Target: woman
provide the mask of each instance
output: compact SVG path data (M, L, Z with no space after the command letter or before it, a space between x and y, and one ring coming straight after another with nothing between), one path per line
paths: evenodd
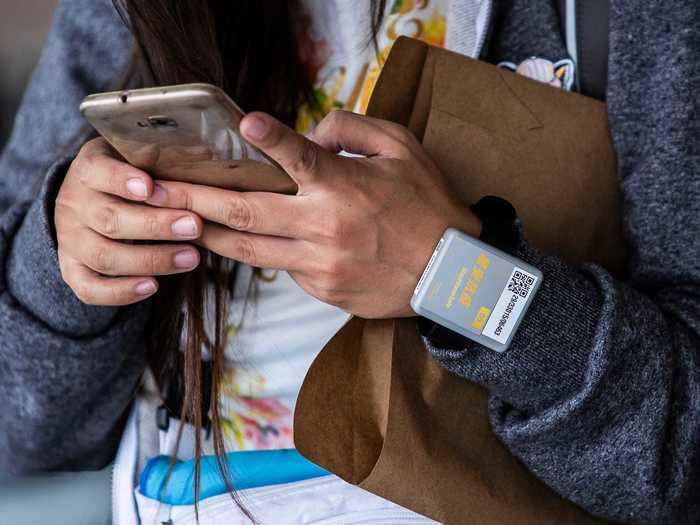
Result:
M167 80L167 65L180 64L179 74L211 76L210 59L219 64L224 85L246 109L263 109L279 118L255 112L242 123L242 134L280 163L301 188L298 196L249 195L157 180L121 162L100 138L87 143L76 156L59 157L80 132L76 108L83 95L112 87L127 65L131 37L106 0L63 1L50 40L2 158L4 288L1 303L3 398L0 465L17 472L102 467L111 459L145 363L147 323L163 313L151 306L158 298L159 276L190 271L201 262L195 245L246 265L281 270L271 284L267 271L257 278L260 296L249 301L270 317L231 318L244 360L249 355L254 365L222 380L219 424L227 449L282 448L289 445L291 407L306 364L350 313L371 317L410 316L410 294L442 230L449 224L477 237L481 226L467 207L452 201L438 172L410 134L394 125L345 113L333 113L317 125L311 141L280 123L296 124L303 133L329 108L362 109L374 71L371 28L381 53L403 8L421 20L423 38L493 62L520 63L533 56L555 63L567 58L554 5L544 0L478 4L466 1L387 2L387 7L338 1L241 3L235 8L214 2L183 2L137 15L147 2L125 2L155 80ZM426 347L447 369L490 388L493 427L509 448L551 487L596 515L627 522L686 523L697 521L700 511L694 502L700 482L700 363L700 249L695 236L700 206L700 130L696 124L700 7L614 0L611 8L608 105L625 203L625 227L631 255L627 278L621 282L596 266L574 267L527 244L527 226L514 254L542 270L545 281L508 352L500 355L466 342L463 349L441 348L426 338ZM207 48L206 20L225 24L216 42L221 56ZM288 342L275 327L273 313L293 328ZM275 343L293 346L293 351L275 364L262 361L283 353ZM370 156L366 159L347 159L331 154L342 149ZM336 93L333 73L353 77ZM133 239L169 241L155 245L125 244ZM280 300L301 306L297 313L279 306ZM320 318L315 330L296 330Z

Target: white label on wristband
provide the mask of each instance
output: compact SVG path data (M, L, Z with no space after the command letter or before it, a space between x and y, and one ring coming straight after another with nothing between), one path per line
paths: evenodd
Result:
M502 344L506 342L511 333L518 323L519 319L523 312L529 296L538 280L536 276L519 267L515 267L488 320L482 334Z

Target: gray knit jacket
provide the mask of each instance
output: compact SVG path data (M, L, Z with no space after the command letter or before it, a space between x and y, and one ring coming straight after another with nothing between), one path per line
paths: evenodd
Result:
M633 523L696 523L700 521L700 191L700 6L696 1L679 2L611 0L609 78L607 97L611 130L619 161L619 178L624 198L625 233L631 255L626 280L616 280L601 267L589 264L574 267L527 244L527 230L515 254L542 270L545 281L509 350L501 355L473 344L459 351L426 346L439 362L456 374L485 385L491 391L490 417L496 433L532 472L564 496L599 516ZM108 0L62 0L49 39L17 117L13 134L0 159L0 413L0 471L21 472L99 468L111 461L135 389L144 368L144 330L149 314L149 303L120 309L83 305L61 279L52 227L52 204L83 124L77 109L84 95L112 88L129 60L130 36ZM548 0L515 0L496 4L490 40L481 58L517 62L534 55L556 60L566 56L555 9Z

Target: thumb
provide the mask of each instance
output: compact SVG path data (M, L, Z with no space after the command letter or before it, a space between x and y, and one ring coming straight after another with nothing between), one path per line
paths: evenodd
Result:
M335 110L328 114L318 125L309 138L326 150L335 153L342 151L352 154L361 155L368 157L381 157L398 158L403 157L407 140L402 140L402 135L410 135L409 131L394 123L341 110Z

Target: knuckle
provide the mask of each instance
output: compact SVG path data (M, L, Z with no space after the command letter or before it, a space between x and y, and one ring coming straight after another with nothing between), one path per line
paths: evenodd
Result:
M412 155L415 151L417 146L421 146L417 138L409 129L402 125L392 122L384 122L386 133L389 139L395 143L398 151L401 156Z
M329 122L333 124L340 124L345 121L349 117L349 113L343 110L338 109L330 112L328 115Z
M408 130L404 129L404 134L403 138L402 143L405 147L405 153L408 155L415 156L419 151L423 151L423 146L414 134Z
M232 229L243 231L248 231L253 229L255 220L253 211L248 201L240 197L236 197L228 200L223 208L222 217L225 225Z
M188 190L182 189L177 189L174 193L175 197L174 199L176 203L178 203L180 207L188 211L192 211L194 206L192 196Z
M84 143L82 147L81 146L81 151L89 152L98 151L104 150L105 146L109 143L102 136L98 136Z
M144 234L150 239L157 239L162 237L162 230L163 230L160 218L157 213L150 213L145 215L143 219L144 221Z
M345 236L345 232L346 230L344 221L340 220L338 217L332 217L327 219L324 223L324 236L328 239L335 241L341 241Z
M166 206L170 208L184 209L192 212L194 204L192 196L188 190L177 183L173 183L160 181L158 184L166 190L167 196L167 201Z
M251 266L257 266L257 256L255 247L253 242L249 238L243 237L237 241L237 247L236 251L238 255L240 261Z
M105 246L98 246L93 249L90 258L91 263L90 266L96 271L100 273L107 274L111 273L114 269L114 261L109 249Z
M70 215L71 207L67 201L66 198L59 195L54 204L54 221L56 229L57 237L63 231L64 227L64 223L65 219Z
M390 121L383 121L385 126L387 130L395 139L400 140L409 140L415 137L406 127L400 124Z
M338 260L332 259L323 263L321 270L321 275L319 282L324 290L331 291L335 290L341 285L343 274L343 264Z
M80 229L71 227L65 224L65 220L59 220L57 217L54 221L56 225L56 249L59 259L59 263L66 264L67 261L61 261L61 257L64 257L74 259L78 259L79 252L75 249L81 245L79 245L80 233Z
M325 303L334 305L339 306L343 303L344 299L344 294L343 294L335 288L322 287L319 291L318 295L320 300Z
M117 210L112 205L107 205L102 207L97 211L95 221L98 232L107 236L113 236L119 233L119 219Z
M112 191L121 190L122 171L122 166L120 163L114 162L109 164L106 171L107 185Z
M66 209L68 206L68 199L66 195L66 191L59 191L54 202L54 210L55 214L65 213Z
M75 159L76 160L84 159L87 155L89 155L91 151L93 148L93 141L88 141L83 144L79 149Z
M319 147L311 141L305 140L302 145L298 156L295 160L292 167L295 172L315 172L319 161Z
M98 169L100 160L104 154L104 147L105 141L101 137L88 141L81 147L71 167L75 168L78 172L79 177L81 181L85 182L89 180L90 173Z
M327 116L319 123L318 128L320 133L324 135L328 134L332 134L338 130L338 128L342 126L347 117L346 112L339 110L334 110L327 114Z
M63 280L71 289L75 289L76 280L74 277L74 273L71 267L67 262L62 251L59 250L58 254L59 268Z
M391 122L397 136L407 141L417 140L415 136L412 132L410 132L408 128L402 125L397 123Z
M74 293L78 299L82 302L86 304L91 305L95 304L95 299L94 292L91 286L86 282L80 282L71 287L73 289Z
M110 299L110 304L114 305L118 305L123 303L130 297L118 286L111 286L108 288L108 292Z
M172 265L166 259L161 251L153 249L146 252L143 256L140 266L143 273L150 275L156 275L168 271Z
M415 159L416 149L415 144L411 143L407 141L402 140L398 142L397 152L398 154L398 158L403 159Z
M83 149L81 152L76 158L71 165L71 173L75 174L80 182L85 185L89 185L90 179L89 175L94 169L94 162L93 154L89 152L82 153L85 148L83 145Z

